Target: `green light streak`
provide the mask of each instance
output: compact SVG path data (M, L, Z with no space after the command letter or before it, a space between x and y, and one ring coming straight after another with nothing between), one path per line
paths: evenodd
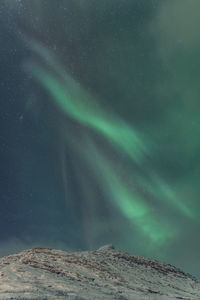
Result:
M152 170L150 173L150 180L149 182L143 178L140 178L140 182L142 182L142 185L148 192L150 194L161 201L163 201L174 208L175 208L185 216L189 218L194 219L195 215L191 208L186 205L175 193L159 176L154 172Z
M121 119L108 113L103 110L97 101L88 93L68 74L62 68L53 55L42 46L32 41L31 46L43 59L50 66L55 70L56 74L54 74L48 70L34 63L30 63L26 65L26 69L32 74L37 81L45 87L61 110L68 114L68 115L84 125L92 128L97 131L118 147L129 156L133 161L138 162L143 158L144 154L148 154L148 149L144 144L138 133ZM59 73L60 79L55 78Z
M156 188L155 193L159 199L161 199L163 198L164 200L169 202L181 212L182 212L182 214L189 218L195 218L195 216L191 209L187 206L186 206L184 202L179 199L172 189L168 186L167 186L155 173L153 177L154 181L158 184L157 190Z
M134 223L145 236L149 241L155 245L159 246L164 243L168 239L174 237L178 232L163 219L161 220L156 219L153 215L151 210L149 206L144 200L141 195L134 191L132 188L128 187L119 174L115 172L114 163L113 163L105 158L90 140L87 140L87 151L84 155L88 160L89 163L98 177L98 180L102 182L101 186L103 186L105 190L109 195L109 197L118 207L126 218L132 223Z
M52 54L39 44L32 42L32 47L38 55L43 59L40 65L34 62L30 63L25 66L26 70L41 84L52 97L57 106L66 114L84 126L92 129L101 135L114 145L114 151L119 150L140 167L142 164L142 160L148 151L139 134L130 126L121 119L110 113L104 111L96 100L87 92L65 71ZM90 141L86 146L86 150L80 149L81 153L84 153L83 157L87 159L103 188L109 195L111 200L118 206L123 214L129 221L133 223L148 237L150 241L156 245L160 245L176 234L176 230L166 222L163 217L160 221L157 216L153 216L150 207L146 202L143 196L136 192L123 181L116 170L114 163L100 153ZM191 210L179 200L170 188L157 176L152 172L150 172L150 183L144 178L140 178L140 184L150 194L161 200L163 199L184 215L191 218L193 217ZM132 170L126 169L127 172L131 174Z

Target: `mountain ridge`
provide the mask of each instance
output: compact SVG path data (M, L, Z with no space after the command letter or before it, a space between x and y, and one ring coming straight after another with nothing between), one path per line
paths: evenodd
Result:
M83 251L77 252L57 250L49 248L38 247L0 258L0 300L37 300L53 300L57 299L90 300L116 299L127 300L168 300L166 299L200 300L200 281L193 276L169 264L115 250L112 245L106 245L94 251Z

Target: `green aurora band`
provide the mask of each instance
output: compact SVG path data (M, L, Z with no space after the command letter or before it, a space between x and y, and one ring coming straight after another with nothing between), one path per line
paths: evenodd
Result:
M87 134L84 142L84 146L80 147L80 142L75 137L71 136L72 143L76 152L80 151L79 155L86 161L92 170L103 190L109 197L110 201L118 207L125 218L139 230L142 235L147 238L151 247L157 247L162 245L168 240L173 238L178 234L179 228L175 228L174 224L170 224L166 217L157 215L152 209L151 204L139 190L133 188L132 184L128 183L121 174L126 173L130 182L136 180L145 192L145 194L167 206L171 208L181 215L188 218L195 218L195 213L186 204L182 202L170 187L152 170L144 170L148 175L145 177L134 170L134 165L141 169L146 157L150 157L150 152L144 139L135 129L120 118L109 112L104 111L100 105L98 100L90 94L75 80L66 71L52 53L40 44L34 41L30 41L31 48L39 59L30 61L25 66L25 70L50 94L52 99L60 110L68 116L86 128L91 129L103 138L113 150L123 157L127 157L132 163L128 165L121 158L121 163L107 157L102 149L98 149L91 137Z

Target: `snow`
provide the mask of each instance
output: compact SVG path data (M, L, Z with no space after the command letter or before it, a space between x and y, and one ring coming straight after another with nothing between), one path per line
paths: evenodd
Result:
M170 265L117 251L110 246L105 246L95 251L69 252L47 248L36 248L23 251L17 254L11 255L0 259L0 299L28 299L53 300L57 299L96 300L110 299L133 300L167 300L174 299L200 300L200 282L193 277Z

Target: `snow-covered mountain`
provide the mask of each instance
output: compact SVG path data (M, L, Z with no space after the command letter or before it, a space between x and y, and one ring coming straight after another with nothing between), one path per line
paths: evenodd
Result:
M113 247L108 245L100 248L96 251L69 252L47 248L36 248L23 251L17 254L4 257L0 259L0 299L30 299L51 300L55 299L98 300L108 299L135 300L165 300L169 299L200 300L200 281L178 269L170 265L160 262L132 255L122 252L116 251Z

